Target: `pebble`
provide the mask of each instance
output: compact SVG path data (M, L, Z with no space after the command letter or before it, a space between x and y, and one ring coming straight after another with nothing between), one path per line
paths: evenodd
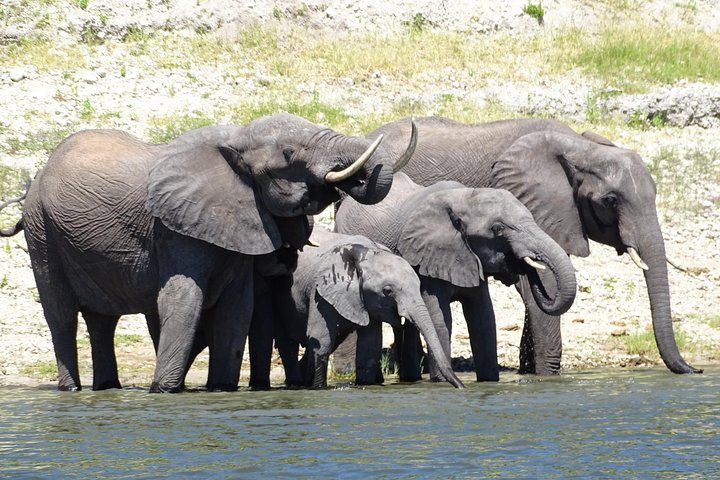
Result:
M26 71L21 67L14 67L16 68L12 68L9 72L9 77L12 82L18 82L26 78Z

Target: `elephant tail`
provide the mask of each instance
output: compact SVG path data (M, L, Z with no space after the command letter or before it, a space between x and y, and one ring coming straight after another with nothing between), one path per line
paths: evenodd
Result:
M9 237L13 236L22 231L24 227L24 223L22 219L16 223L14 227L9 227L0 229L0 237Z
M25 192L21 196L10 198L0 203L0 211L13 204L22 202L26 197L30 187L31 182L28 178L25 188ZM24 229L24 223L22 217L15 225L14 227L11 227L0 229L0 237L10 237L15 235Z

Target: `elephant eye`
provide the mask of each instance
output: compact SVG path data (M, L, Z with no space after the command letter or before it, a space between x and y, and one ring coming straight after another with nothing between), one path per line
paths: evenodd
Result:
M601 198L601 202L604 207L607 208L613 209L617 207L617 205L618 201L616 196L612 194L610 194Z
M502 236L504 232L504 225L500 224L494 224L491 228L495 236Z
M383 287L382 291L384 296L388 297L392 295L393 293L393 289L391 286L387 285Z
M288 148L290 147L283 149L283 154L286 161L289 162L291 161L293 154L294 156L295 150L292 148Z
M448 214L451 220L452 224L454 228L460 231L462 231L463 227L463 224L461 218L456 215L451 209L448 209Z

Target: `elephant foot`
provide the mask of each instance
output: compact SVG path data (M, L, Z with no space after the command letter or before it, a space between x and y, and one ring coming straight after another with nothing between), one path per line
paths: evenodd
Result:
M215 384L207 384L207 390L211 392L234 392L238 390L238 386L230 384L215 383Z
M178 393L184 390L184 385L174 385L172 386L164 385L158 382L152 382L149 392L152 393Z
M269 390L271 389L271 385L269 380L253 380L251 379L249 383L249 387L254 390Z
M82 390L81 386L71 385L63 385L59 384L57 388L58 391L68 391L73 392Z
M479 382L498 382L499 380L499 372L476 372L476 381Z
M98 391L112 389L122 389L121 383L117 380L111 380L102 383L98 385L93 385L93 389L94 391Z

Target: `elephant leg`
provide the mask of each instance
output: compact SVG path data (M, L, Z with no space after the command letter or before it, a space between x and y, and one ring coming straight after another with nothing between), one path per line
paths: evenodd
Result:
M210 335L210 362L207 389L213 391L237 391L245 346L252 321L253 302L253 274L250 265L251 260L247 258L248 268L241 268L235 278L223 291L214 310L213 320Z
M426 278L421 278L422 297L430 315L445 355L447 359L451 362L451 350L452 316L450 307L452 294L451 289L448 283L441 280ZM431 381L444 381L444 378L437 367L434 361L428 357L428 362Z
M483 284L472 289L472 294L465 296L462 300L463 311L467 324L477 381L499 381L499 367L497 359L497 341L496 322L494 311L487 284Z
M313 388L322 388L327 386L328 362L337 332L338 319L334 309L325 301L320 299L316 306L311 305L308 313L307 342L305 355L307 358L306 379Z
M114 337L117 324L119 320L120 316L114 316L104 315L92 312L83 311L82 314L85 320L90 338L93 366L93 390L102 390L114 388L122 388L118 376L117 364L114 346Z
M416 327L406 322L403 326L397 327L393 327L394 339L395 356L397 360L397 367L398 377L401 382L413 382L421 380L422 376L422 365L425 357L419 333Z
M537 374L542 375L559 374L562 354L561 322L560 317L548 315L541 311L534 301L527 278L523 276L516 286L522 297L526 307L525 320L520 347L519 374Z
M250 363L250 375L249 386L258 389L270 389L270 373L273 349L274 313L274 309L272 303L272 299L269 293L255 295L254 301L254 305L248 340L249 355Z
M198 328L203 300L203 293L201 288L192 277L181 275L173 275L165 282L158 295L158 306L160 330L155 372L150 392L176 392L182 389L193 344Z
M356 384L362 385L383 384L384 378L381 369L380 362L382 355L382 325L380 321L371 321L367 326L357 330L357 334L356 363L355 367L356 373Z
M278 349L283 365L286 377L285 381L285 385L289 387L305 386L306 384L303 378L302 370L299 358L299 343L293 340L283 331L278 331L276 328L275 343Z
M156 354L158 350L160 334L160 322L159 317L157 313L146 313L145 315L147 328L152 340L154 349Z
M31 256L33 271L45 318L50 331L55 354L58 373L57 380L58 384L57 388L61 391L78 391L82 389L79 372L77 348L77 331L79 307L77 300L59 262L60 254L53 248L48 248L47 240L26 235Z
M350 373L355 368L356 364L357 335L357 331L351 331L340 343L333 353L332 358L332 367L335 372L344 373Z

